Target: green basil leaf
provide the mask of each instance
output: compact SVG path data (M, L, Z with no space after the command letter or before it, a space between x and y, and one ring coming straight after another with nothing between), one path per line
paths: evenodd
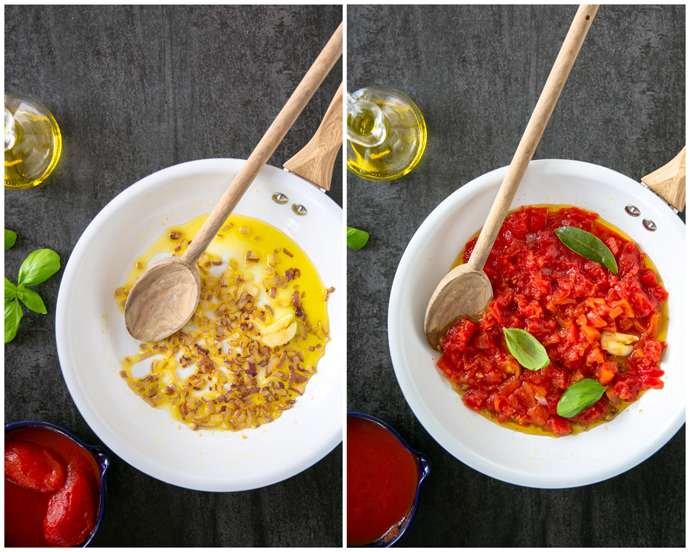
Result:
M515 358L524 368L535 371L543 368L549 365L550 361L546 351L542 344L530 334L524 330L520 329L512 329L504 328L504 333L508 349Z
M557 413L564 418L570 418L579 414L591 406L599 400L607 388L594 379L585 378L571 385L562 395L557 405Z
M19 284L23 284L27 286L39 284L46 280L60 269L60 258L57 253L49 249L41 249L33 252L25 259L20 268L18 280Z
M347 226L347 246L356 249L360 249L365 246L369 239L369 234L365 231L360 230Z
M17 234L11 230L5 229L5 250L7 250L11 248L15 243L17 238Z
M22 298L20 297L21 302L25 305L31 310L38 313L46 314L47 312L45 305L39 294L34 291L29 289L24 289Z
M5 303L14 300L17 295L17 287L13 284L5 276Z
M618 269L616 261L611 251L600 239L588 232L575 227L563 227L555 229L556 235L564 245L579 255L602 265L618 276Z
M5 304L5 335L4 342L7 343L11 341L15 338L20 321L23 315L21 307L17 299L13 301Z

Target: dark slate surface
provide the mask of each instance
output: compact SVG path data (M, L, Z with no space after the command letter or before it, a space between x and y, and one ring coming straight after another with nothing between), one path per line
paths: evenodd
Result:
M227 157L246 159L342 19L342 6L260 7L121 6L95 7L6 6L5 11L5 90L35 97L52 111L64 134L64 152L55 173L39 188L5 193L5 226L19 233L16 246L6 253L6 273L14 280L22 260L36 248L51 248L59 253L64 265L86 226L114 196L143 177L174 164L202 158ZM218 494L185 490L153 480L114 456L107 482L109 503L105 523L95 546L339 546L342 542L342 445L311 468L289 480L260 490ZM37 288L45 301L49 315L25 312L17 338L5 347L5 422L42 419L63 426L90 444L101 444L74 406L62 377L56 351L54 314L61 272ZM268 163L278 167L305 145L319 124L342 78L340 60ZM339 156L335 167L331 197L342 204L342 162Z
M374 184L347 173L348 224L371 232L371 242L361 251L348 250L348 409L370 413L393 425L413 448L426 452L432 461L432 472L426 482L417 519L400 546L685 546L685 427L655 455L631 471L603 483L569 490L536 490L511 485L487 477L458 462L431 438L411 412L396 382L387 344L387 303L396 268L410 238L432 210L456 188L489 171L508 165L576 10L567 6L348 6L348 91L375 84L392 86L408 94L424 113L429 133L427 149L418 167L399 181ZM599 11L534 158L578 159L605 166L636 179L669 161L685 144L685 7L602 6Z

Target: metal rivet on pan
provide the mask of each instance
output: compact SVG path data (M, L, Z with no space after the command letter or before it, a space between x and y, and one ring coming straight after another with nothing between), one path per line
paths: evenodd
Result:
M625 211L630 215L634 217L636 217L640 215L640 211L636 206L632 205L628 205L625 207Z
M307 214L307 210L303 205L299 204L293 204L292 207L293 212L294 212L298 215L303 216Z
M286 204L289 200L287 196L279 192L277 192L272 195L272 199L277 203L283 205L281 204Z
M644 219L643 221L643 225L647 230L652 231L656 231L657 227L655 223L650 219Z

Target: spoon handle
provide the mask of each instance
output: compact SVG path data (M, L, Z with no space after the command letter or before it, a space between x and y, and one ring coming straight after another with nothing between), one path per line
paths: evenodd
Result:
M182 261L192 266L201 256L249 187L275 150L342 53L343 27L342 22L289 99L240 170L182 257Z
M650 189L660 196L676 209L681 212L685 206L686 196L686 147L683 147L679 154L672 160L662 167L645 176L641 179Z
M532 158L557 101L598 9L598 5L580 5L535 108L511 162L509 168L477 241L468 263L472 270L482 270L521 181Z
M334 164L338 153L342 149L343 139L343 84L342 81L318 129L310 141L294 156L283 164L284 168L326 191L330 190Z

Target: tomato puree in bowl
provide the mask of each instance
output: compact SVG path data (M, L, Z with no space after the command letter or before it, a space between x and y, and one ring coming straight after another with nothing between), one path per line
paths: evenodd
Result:
M398 539L409 524L414 513L415 500L422 481L428 473L428 459L411 451L383 425L359 415L348 415L347 426L347 546L361 546L380 542L382 546L388 546Z
M7 430L5 434L5 547L18 547L80 546L90 540L97 528L102 503L101 470L94 454L63 433L48 427L30 425ZM107 467L107 460L102 460L104 471Z
M592 212L569 206L527 206L508 213L484 268L492 285L494 297L478 322L462 318L441 343L444 355L437 362L439 369L450 380L466 406L514 429L557 436L584 430L611 419L648 389L663 389L663 371L659 365L665 347L665 304L668 294L651 262L633 241ZM582 256L562 243L555 230L564 227L576 227L599 238L615 258L618 275L603 265ZM544 347L550 362L542 369L526 369L509 353L503 328L525 330ZM557 406L566 389L585 378L606 392L590 406L569 418L558 415ZM467 262L477 241L476 237L468 242L457 263Z

